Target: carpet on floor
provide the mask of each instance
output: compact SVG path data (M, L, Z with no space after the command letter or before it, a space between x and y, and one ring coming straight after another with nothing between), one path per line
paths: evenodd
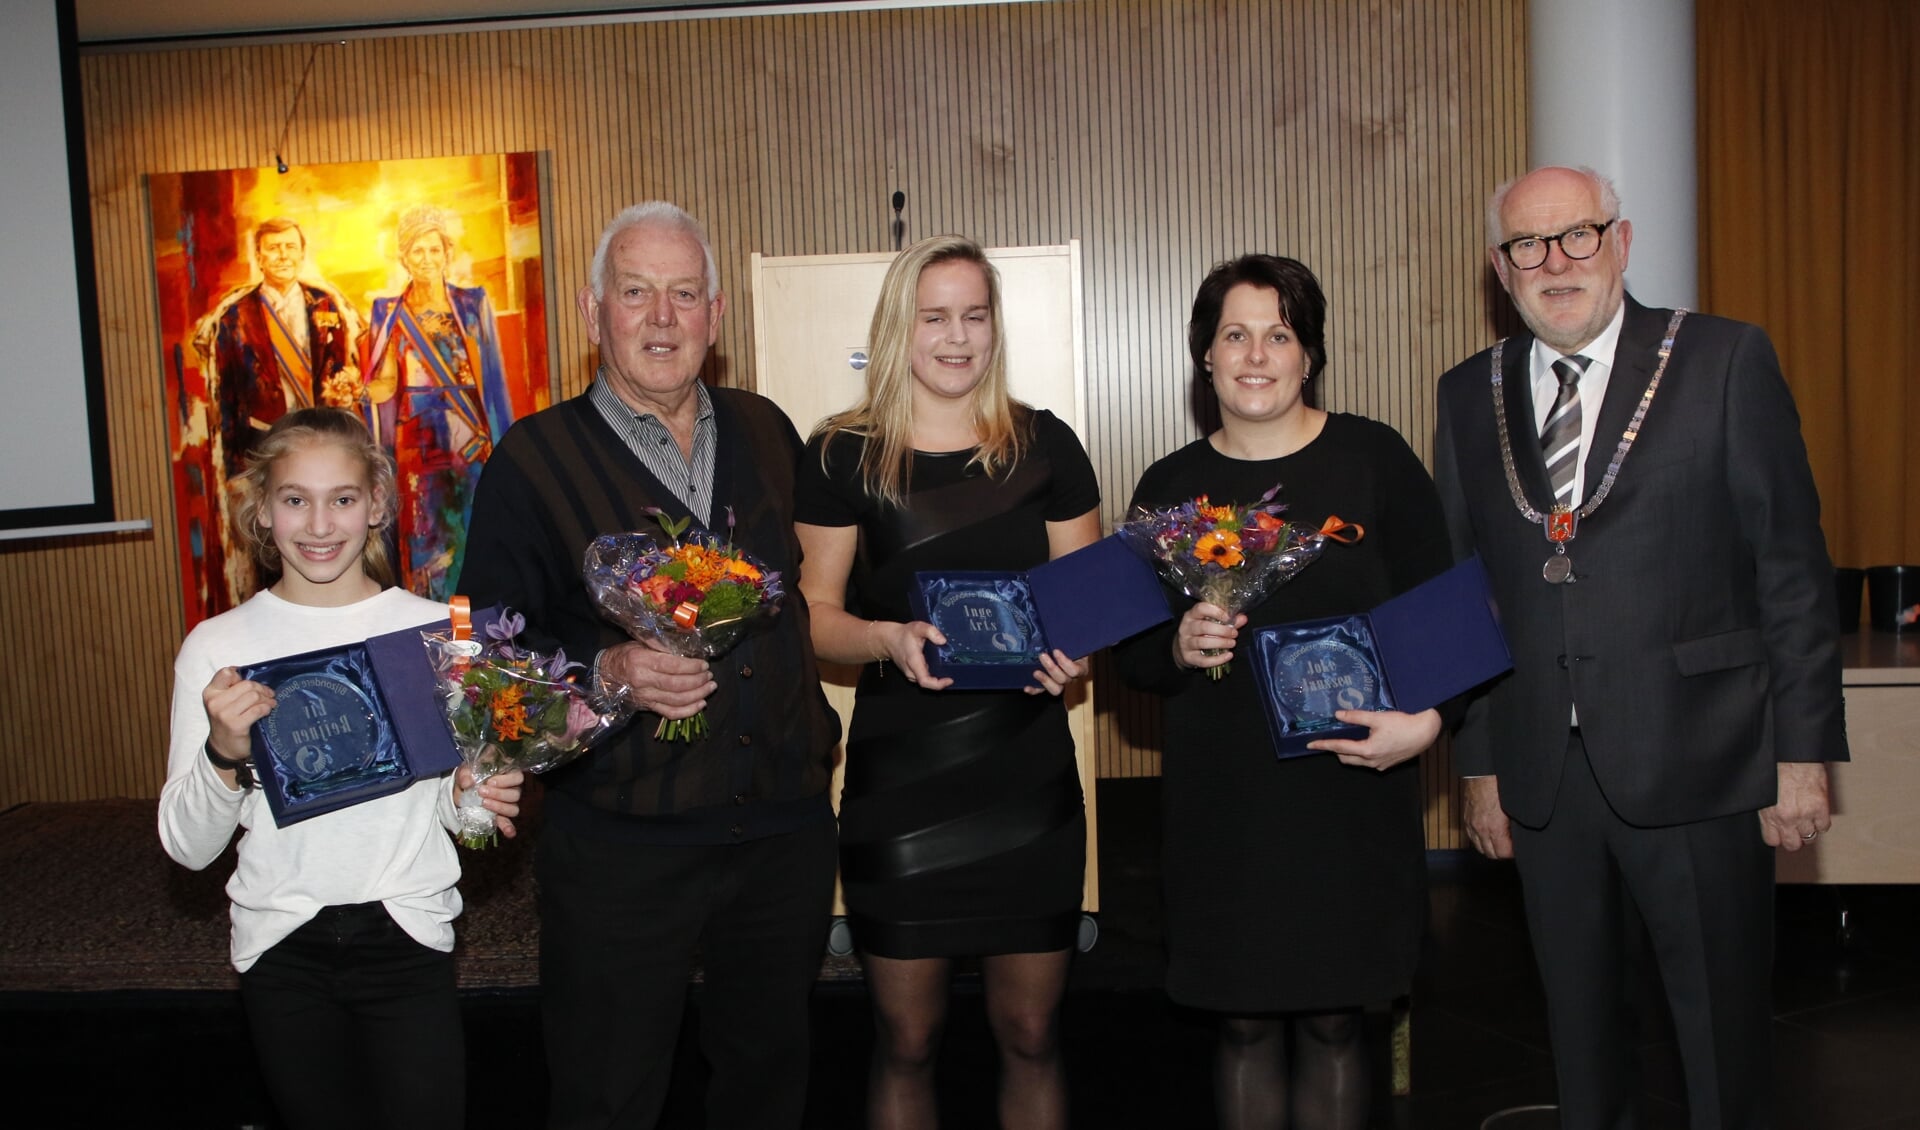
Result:
M234 868L233 848L198 873L174 863L161 849L157 831L157 802L149 798L22 804L0 814L0 991L231 990L238 980L228 960L229 906L224 887ZM537 985L537 921L534 911L530 845L514 842L482 852L462 852L464 912L457 923L456 961L461 988L510 988Z
M224 887L235 866L232 847L202 872L189 871L165 856L157 835L157 802L151 798L20 804L0 814L0 992L235 990L238 980L228 961L229 905ZM536 799L518 838L479 852L462 851L464 912L456 922L457 981L463 990L525 988L538 984L538 930L531 856L539 825ZM861 974L853 958L826 957L822 980L856 980ZM689 979L701 978L696 959Z

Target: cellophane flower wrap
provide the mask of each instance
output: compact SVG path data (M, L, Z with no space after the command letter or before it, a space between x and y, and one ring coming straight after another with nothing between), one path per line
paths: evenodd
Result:
M448 632L423 633L436 675L443 709L464 764L471 768L475 786L461 793L456 803L459 843L474 850L492 845L497 838L495 816L480 801L478 785L496 774L515 769L538 774L571 761L626 723L633 713L620 686L588 686L583 665L569 661L562 650L547 656L518 646L514 638L525 628L524 618L510 611L486 627L481 639L458 639Z
M646 511L660 523L664 536L643 531L601 536L589 546L584 559L584 579L600 612L640 641L656 644L678 655L710 659L724 655L750 633L770 624L781 608L785 594L781 575L733 544L734 512L728 507L726 537L704 530L688 531L691 519L670 520L656 507ZM661 719L654 736L661 740L693 740L707 736L705 711L686 719Z
M1137 506L1115 530L1123 542L1153 565L1164 583L1197 601L1217 605L1233 617L1258 605L1274 590L1319 558L1331 534L1351 530L1349 540L1358 536L1359 528L1332 519L1319 531L1281 518L1286 506L1274 500L1280 488L1278 484L1252 504L1214 504L1205 494L1176 506L1157 509ZM1207 669L1209 677L1217 681L1230 672L1231 662Z

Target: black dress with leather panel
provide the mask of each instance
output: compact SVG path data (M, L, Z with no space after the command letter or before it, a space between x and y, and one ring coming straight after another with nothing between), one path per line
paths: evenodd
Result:
M849 737L840 821L842 881L856 944L865 953L904 958L1052 951L1073 945L1081 902L1086 832L1083 800L1064 705L1053 696L1011 691L922 691L893 668L869 664L860 677ZM1017 466L990 477L969 462L974 452L916 453L905 507L887 505L869 497L857 479L862 439L836 436L824 468L817 438L803 457L796 502L797 521L822 526L859 525L859 551L849 583L848 608L867 618L911 621L907 589L921 570L1024 570L1048 560L1047 522L1075 518L1098 505L1098 488L1090 463L1070 429L1047 412L1021 414L1033 440Z

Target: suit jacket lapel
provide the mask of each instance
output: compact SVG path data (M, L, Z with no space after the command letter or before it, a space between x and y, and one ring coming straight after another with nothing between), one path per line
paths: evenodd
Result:
M1620 439L1651 379L1666 321L1665 313L1642 306L1626 295L1626 310L1605 395L1585 462L1583 501L1597 489L1618 447Z

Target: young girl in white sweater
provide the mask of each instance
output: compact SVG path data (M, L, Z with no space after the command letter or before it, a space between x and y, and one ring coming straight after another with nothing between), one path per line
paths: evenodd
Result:
M262 440L234 486L234 532L248 547L265 587L239 607L199 624L185 639L176 661L168 776L159 805L159 834L170 857L192 869L208 867L241 827L237 867L226 888L232 900L231 950L258 1060L285 1126L326 1130L345 1127L459 1128L464 1122L464 1046L452 955L460 866L452 840L454 790L472 785L466 771L416 781L404 790L279 828L250 772L251 726L274 709L273 691L239 676L236 666L359 641L445 618L447 608L397 588L381 531L397 505L393 464L355 416L338 409L312 407L285 414ZM518 771L491 778L479 791L504 835L513 836L522 779Z

